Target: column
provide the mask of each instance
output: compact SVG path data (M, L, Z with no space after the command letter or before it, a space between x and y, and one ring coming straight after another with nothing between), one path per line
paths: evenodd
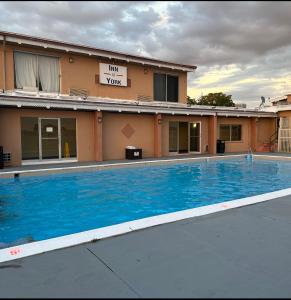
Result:
M154 156L158 158L162 156L162 118L161 114L156 114L154 117Z
M216 146L217 144L217 116L215 115L209 117L208 128L208 150L209 154L211 154L215 155L217 152Z
M101 112L98 111L94 113L94 138L95 144L94 142L95 150L95 161L101 161L103 160L102 149L102 124L103 120L102 116L102 112Z
M257 118L255 117L251 117L251 123L250 140L251 149L254 153L256 151L257 145Z

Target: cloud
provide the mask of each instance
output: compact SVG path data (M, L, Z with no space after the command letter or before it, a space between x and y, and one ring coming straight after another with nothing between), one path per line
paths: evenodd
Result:
M91 1L9 2L2 1L0 5L0 28L4 30L40 36L94 46L101 48L149 56L199 66L195 74L190 74L188 80L189 94L196 97L214 90L226 92L233 95L234 100L240 101L255 102L260 96L271 97L291 91L289 70L291 66L291 2L195 2L150 2L144 1L134 2L120 1L112 2L108 1L98 2Z

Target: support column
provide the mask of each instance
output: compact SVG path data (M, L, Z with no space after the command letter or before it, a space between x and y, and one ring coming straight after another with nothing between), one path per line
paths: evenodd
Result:
M208 128L208 150L209 154L211 154L215 155L217 152L217 116L215 115L209 117Z
M160 114L156 114L154 117L154 156L158 158L162 156L162 115Z
M251 117L251 127L250 138L250 142L251 150L254 152L256 152L257 144L257 118L255 117Z
M95 154L95 161L101 161L103 160L102 147L102 124L103 120L102 116L102 112L96 111L94 117L94 138L95 144L94 142Z

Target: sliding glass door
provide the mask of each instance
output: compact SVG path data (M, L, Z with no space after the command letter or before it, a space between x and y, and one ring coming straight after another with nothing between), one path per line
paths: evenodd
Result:
M23 117L21 120L21 134L22 156L22 161L35 160L56 160L73 158L77 158L76 133L76 120L73 118L47 118Z
M169 122L169 152L173 154L184 153L201 153L201 123L199 122L194 123L174 121L175 122Z
M201 137L200 130L200 123L189 123L189 129L190 127L189 134L190 148L190 152L200 152L200 135Z
M40 159L60 159L60 119L39 119L40 134L40 145L41 143L40 152Z

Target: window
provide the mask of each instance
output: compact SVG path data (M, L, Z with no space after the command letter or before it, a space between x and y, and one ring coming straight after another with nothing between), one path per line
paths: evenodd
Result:
M220 139L226 141L241 141L241 125L220 125Z
M289 127L289 118L287 117L281 117L280 120L280 127L283 129L288 129Z
M178 76L176 76L165 74L155 73L154 76L154 101L159 101L178 102Z
M55 92L59 92L59 59L54 57L45 56L21 52L14 52L14 58L15 80L15 88L20 89L35 91Z
M154 100L159 101L166 101L166 75L164 74L154 74Z
M38 159L39 157L39 133L38 118L32 117L22 117L21 120L21 138L22 154L22 158L23 160L32 159Z

